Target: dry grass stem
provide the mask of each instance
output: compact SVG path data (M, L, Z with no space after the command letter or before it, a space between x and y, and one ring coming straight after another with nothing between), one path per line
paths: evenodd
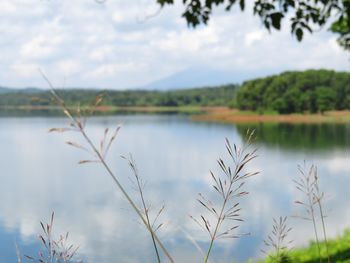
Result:
M130 205L137 214L160 247L169 261L173 263L174 261L167 250L154 231L150 228L146 218L145 218L140 210L113 172L107 163L105 158L112 144L116 137L120 127L117 127L111 135L109 135L109 128L104 131L103 137L98 146L96 146L87 134L85 129L86 125L86 118L82 114L79 106L74 114L68 107L67 107L63 99L58 94L50 81L42 71L39 71L48 84L50 88L53 97L62 109L64 113L70 121L69 127L49 129L52 131L58 132L75 131L80 133L87 145L85 146L76 142L67 142L69 145L88 152L92 155L92 159L86 160L82 160L78 163L82 164L94 162L99 163L104 167L108 174L127 200ZM99 104L101 97L97 95L95 104Z
M235 143L232 147L228 139L226 139L226 149L232 161L233 165L227 165L221 158L217 161L222 173L216 176L213 172L210 172L213 182L213 187L215 191L219 196L220 202L218 205L214 205L209 199L205 198L203 194L199 194L198 202L205 210L207 215L202 214L199 219L190 216L203 230L207 232L210 238L210 244L205 257L204 262L208 262L214 243L217 239L224 238L238 238L243 235L236 233L239 223L243 221L241 217L241 209L239 199L249 193L243 190L246 179L258 174L259 172L249 173L251 172L244 172L246 165L258 156L256 154L257 149L251 149L254 131L250 132L248 129L247 134L247 139L242 148L237 147Z
M22 258L20 250L18 245L16 241L15 243L16 255L17 259L17 263L22 263Z
M26 258L35 263L68 263L72 262L74 257L76 253L79 248L72 245L68 244L68 239L69 233L64 234L59 236L58 240L54 240L53 233L54 213L52 213L51 218L49 223L45 224L41 222L40 223L43 233L42 235L39 235L39 239L44 247L45 249L38 253L38 258L32 257L34 256L25 255ZM83 262L81 261L74 261L75 262Z
M283 259L288 257L287 254L289 250L288 246L292 243L292 240L287 240L288 235L289 233L292 229L287 226L287 217L279 217L279 219L277 219L273 218L273 228L271 232L264 241L264 243L267 249L261 251L265 254L273 261L276 262L282 262ZM272 254L270 251L268 251L272 249L273 250Z
M325 222L325 216L322 205L322 202L324 198L324 192L321 191L319 187L319 179L317 173L317 168L315 165L314 170L315 190L314 195L314 199L316 202L319 210L319 214L321 219L324 241L326 248L327 259L328 263L330 263L330 256L329 252L327 236Z
M141 208L139 208L147 222L147 227L152 231L149 231L149 232L151 236L154 249L157 257L157 261L160 263L161 261L159 253L157 244L155 240L154 233L158 230L163 226L163 223L159 223L158 220L164 210L164 205L159 209L153 219L153 220L149 219L151 218L150 213L151 209L150 205L147 204L145 198L144 189L146 184L145 183L142 179L139 174L138 169L132 156L131 154L128 158L122 156L122 158L126 159L133 173L134 180L130 180L133 182L135 190L139 195L139 196L141 203Z
M315 165L311 165L309 169L307 169L305 161L303 166L298 165L298 169L301 175L297 180L293 180L295 184L297 189L304 195L304 200L299 200L294 203L300 205L304 208L305 214L304 216L297 216L301 218L312 222L315 236L315 238L321 263L322 263L322 259L320 243L317 224L317 219L320 218L322 224L322 228L326 249L327 257L327 261L330 262L327 239L325 223L325 217L322 206L322 201L324 197L324 193L320 191L319 186L319 181L317 173L317 168Z

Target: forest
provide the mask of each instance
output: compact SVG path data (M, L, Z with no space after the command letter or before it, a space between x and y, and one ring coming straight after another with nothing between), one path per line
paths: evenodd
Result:
M103 95L102 106L120 106L124 107L133 106L179 107L184 106L226 106L260 113L271 112L277 112L281 114L298 113L322 113L329 110L345 110L350 108L350 73L327 70L288 71L277 75L246 81L240 85L234 84L219 86L166 91L144 90L121 90L75 89L58 89L57 91L65 101L67 105L88 105L95 100L96 96ZM30 89L15 90L0 88L0 107L17 106L49 106L54 105L50 91L31 88Z
M79 103L86 106L95 101L96 96L102 95L103 99L100 105L111 106L175 106L215 106L228 105L234 99L238 85L224 85L226 86L200 88L168 91L131 90L120 91L116 90L106 90L70 89L58 89L57 91L64 100L67 105L76 105ZM0 106L21 106L25 105L38 106L49 106L55 103L52 99L51 92L37 89L33 89L10 91L10 89L3 89L3 92L0 92Z
M294 113L302 113L307 112L311 113L322 112L329 110L344 110L350 108L350 73L341 72L337 72L329 70L309 70L301 72L285 72L279 75L257 79L245 82L239 89L235 102L235 106L242 110L249 110L261 112L268 111L276 111L283 114Z

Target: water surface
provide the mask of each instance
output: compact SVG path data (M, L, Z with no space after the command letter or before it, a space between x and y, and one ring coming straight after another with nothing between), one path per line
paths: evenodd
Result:
M51 213L55 211L55 234L69 231L71 242L80 246L78 257L87 262L156 262L149 236L102 167L97 164L77 165L78 160L91 158L88 154L64 144L66 140L81 141L77 133L52 134L47 132L49 128L65 126L67 122L65 118L46 117L0 118L0 149L1 171L0 198L0 262L16 262L15 241L19 244L22 254L35 255L40 248L37 236L40 232L40 221L48 221ZM120 124L124 125L108 156L109 164L126 187L136 197L128 177L132 175L125 161L120 156L132 153L137 164L140 174L147 182L145 191L146 197L152 204L153 212L164 204L166 208L161 221L164 225L159 234L177 262L202 262L202 255L193 243L194 240L204 251L208 245L208 236L189 218L189 214L199 216L203 211L196 201L199 191L215 199L215 195L212 191L209 171L219 172L216 160L220 157L227 159L225 148L225 137L240 145L248 125L238 126L222 124L191 122L186 116L170 115L123 115L107 117L89 118L87 131L97 143L102 136L105 127L113 128ZM252 233L240 239L220 241L215 245L211 262L245 262L248 258L262 258L263 240L271 229L272 217L297 215L303 212L293 202L300 196L291 181L298 176L297 165L306 162L317 164L322 188L326 191L327 224L330 237L340 234L344 228L349 227L350 213L348 206L350 194L346 186L350 184L350 129L349 125L330 124L326 125L249 125L256 129L258 138L255 146L259 148L259 156L249 167L250 171L261 171L260 175L249 180L245 189L251 193L242 201L244 222L238 233ZM312 237L312 226L296 217L289 221L294 230L291 236L295 245L305 245Z

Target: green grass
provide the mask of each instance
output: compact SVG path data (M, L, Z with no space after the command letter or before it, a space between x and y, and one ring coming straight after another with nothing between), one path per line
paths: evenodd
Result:
M342 235L328 241L329 252L330 254L330 259L332 263L343 262L350 263L350 229L346 229ZM312 241L308 246L299 248L292 249L288 254L289 262L312 263L320 263L320 258L318 253L317 244ZM322 262L327 262L326 249L325 244L321 242L320 244L321 248ZM267 257L265 260L261 261L262 262L270 263L275 262L288 262L286 261L277 261Z
M350 229L346 229L342 235L334 239L328 241L329 250L331 262L350 262ZM317 247L316 243L312 242L308 247L296 249L291 252L290 255L293 261L298 262L309 262L307 263L316 262L320 262L319 255L318 257ZM322 260L326 262L326 248L324 243L321 243L321 250Z

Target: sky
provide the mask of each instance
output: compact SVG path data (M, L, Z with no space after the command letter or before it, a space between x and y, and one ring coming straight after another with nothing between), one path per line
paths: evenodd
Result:
M278 73L285 70L301 70L313 68L324 68L345 71L350 69L350 54L342 50L336 43L336 37L325 29L312 35L307 35L301 44L290 34L288 24L284 24L282 31L269 33L263 27L259 18L252 15L252 8L247 7L244 13L240 12L237 7L231 12L216 10L208 26L201 26L195 29L188 28L185 21L181 16L183 9L180 1L174 6L168 6L159 11L159 7L154 0L107 0L102 5L93 0L0 0L0 86L13 87L48 87L37 69L42 70L56 87L110 88L115 89L125 89L143 87L181 72L190 72L198 68L204 72L209 71L232 73L232 80L238 79L240 74L253 77L262 75Z

